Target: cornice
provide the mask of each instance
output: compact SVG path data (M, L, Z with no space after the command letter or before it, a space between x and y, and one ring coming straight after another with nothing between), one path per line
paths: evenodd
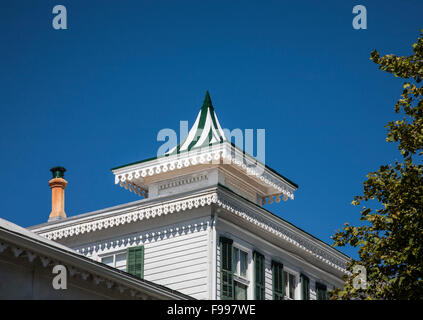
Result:
M272 171L252 157L236 148L232 147L231 144L226 142L181 153L153 159L149 161L134 164L111 170L115 176L115 184L119 184L120 186L144 197L148 196L144 186L140 185L138 181L143 178L197 165L202 164L228 164L239 168L246 174L260 183L265 185L271 189L274 195L282 195L286 201L288 199L294 200L294 191L298 188L289 181Z
M207 206L214 204L232 214L236 215L244 221L261 230L280 238L301 251L318 259L339 271L346 273L346 265L348 258L328 245L310 235L264 209L245 200L233 193L220 187L206 189L200 193L179 198L175 198L152 204L144 202L125 209L125 210L99 217L91 216L86 219L74 219L71 224L55 224L50 231L47 225L40 230L33 229L33 231L51 240L57 240L106 229L150 219L178 212L184 212L191 209Z
M116 251L127 249L129 247L149 243L154 243L159 240L172 238L176 239L184 235L205 232L210 225L210 217L206 218L207 219L202 218L192 221L174 224L151 230L129 234L121 235L120 236L101 240L95 242L80 246L74 249L77 252L86 255L91 255L94 253L100 255L111 250Z
M165 201L159 204L148 204L131 207L114 214L113 212L104 217L97 218L94 216L90 216L88 222L83 219L75 219L71 225L65 225L55 224L52 231L45 231L33 229L33 231L51 240L58 240L87 233L103 230L139 221L146 220L178 212L185 211L190 209L202 207L216 202L217 198L217 192L201 195L190 196L180 199ZM48 225L42 228L48 230Z
M239 217L260 229L268 233L280 238L293 246L325 263L326 264L344 273L347 273L346 266L348 259L347 257L333 248L287 222L265 210L255 205L247 203L239 199L231 193L220 190L217 204L218 206Z

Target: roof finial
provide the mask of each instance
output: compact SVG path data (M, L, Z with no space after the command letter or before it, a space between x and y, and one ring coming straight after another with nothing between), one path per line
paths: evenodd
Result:
M206 93L202 108L206 109L208 108L212 108L213 110L213 107L209 92L207 89Z

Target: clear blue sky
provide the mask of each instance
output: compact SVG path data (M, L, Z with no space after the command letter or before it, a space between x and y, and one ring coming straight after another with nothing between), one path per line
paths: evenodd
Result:
M194 121L208 88L221 124L226 128L266 128L266 163L300 185L295 200L266 207L270 210L330 244L330 236L347 221L355 223L360 217L359 209L350 204L354 195L360 193L366 173L398 158L395 147L384 142L387 122L397 117L392 109L401 92L401 81L381 71L369 59L370 52L376 48L382 53L410 54L422 24L423 1L419 0L395 1L135 1L26 1L0 1L0 31L1 39L0 62L0 145L1 151L0 216L25 227L47 221L51 206L51 192L47 184L52 166L61 165L67 168L66 212L69 216L140 199L115 184L110 168L154 156L161 143L156 141L157 132L164 127L178 130L180 120ZM58 4L66 5L68 13L68 30L53 30L52 25L52 7ZM354 30L352 8L358 4L367 6L368 30ZM340 249L355 257L354 249Z

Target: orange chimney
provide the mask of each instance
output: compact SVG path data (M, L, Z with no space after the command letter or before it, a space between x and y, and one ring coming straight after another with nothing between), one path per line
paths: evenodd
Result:
M62 167L55 167L50 169L54 177L49 181L49 185L52 191L52 210L49 217L48 222L66 218L66 214L64 210L64 206L65 198L64 191L68 183L64 178L64 173L66 169Z

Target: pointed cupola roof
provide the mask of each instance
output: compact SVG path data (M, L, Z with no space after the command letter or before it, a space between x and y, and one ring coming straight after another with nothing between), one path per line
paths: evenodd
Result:
M294 183L252 156L228 140L218 120L208 90L201 108L192 127L189 131L186 138L178 145L174 147L166 154L111 169L115 176L115 183L140 195L151 199L170 194L182 193L188 190L196 190L201 187L210 186L226 187L241 195L246 199L260 205L267 203L279 202L283 200L294 199L294 191L299 187Z
M198 114L195 122L184 141L169 151L168 154L173 154L193 150L191 149L210 146L217 143L221 143L227 140L218 120L208 90L206 93L203 104Z

